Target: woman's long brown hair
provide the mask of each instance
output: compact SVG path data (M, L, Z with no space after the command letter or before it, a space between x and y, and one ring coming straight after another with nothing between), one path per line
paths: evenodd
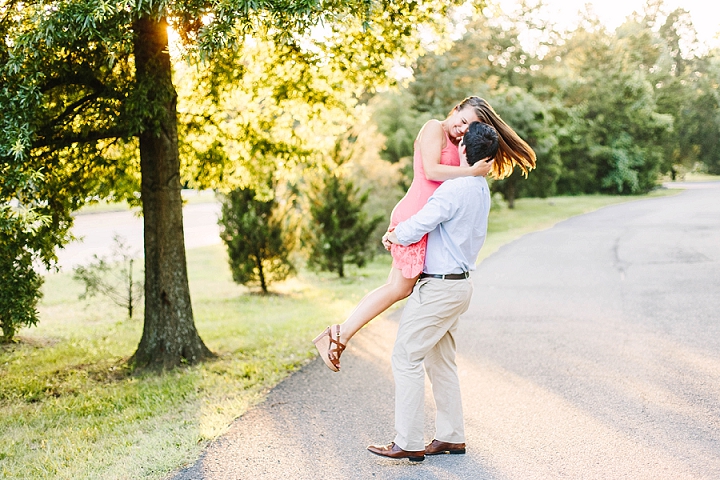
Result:
M457 112L468 106L472 107L479 120L494 127L499 137L499 146L492 172L495 178L500 179L507 177L513 172L514 167L518 166L527 178L528 171L536 167L536 155L532 148L511 128L503 121L486 100L476 96L472 96L465 99L452 110Z

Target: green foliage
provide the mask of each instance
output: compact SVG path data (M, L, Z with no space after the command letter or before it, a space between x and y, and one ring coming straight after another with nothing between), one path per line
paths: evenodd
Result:
M296 244L296 230L286 201L283 205L274 188L269 191L270 199L259 198L261 193L251 188L233 190L222 197L222 216L219 221L221 228L221 236L227 247L232 276L235 282L245 285L259 284L263 293L267 294L270 283L284 280L296 271L289 258Z
M669 14L658 30L659 41L655 42L657 52L652 75L659 111L674 117L673 129L662 143L664 148L663 171L670 171L673 175L693 170L698 163L704 164L704 169L720 173L720 93L718 89L720 82L720 65L717 47L703 55L697 55L690 50L698 47L687 39L694 31L689 14L680 7Z
M371 103L373 110L373 118L381 134L385 135L385 141L381 151L381 157L392 163L397 163L406 158L413 156L414 148L414 141L420 129L432 116L427 112L419 112L414 108L415 99L407 89L380 94L374 97Z
M308 193L310 221L306 226L307 241L310 247L309 266L323 270L337 273L341 277L345 277L345 264L353 264L362 267L374 254L372 233L385 217L380 215L369 218L364 208L369 196L369 191L361 193L351 180L344 177L340 168L353 154L342 151L342 143L339 141L333 156L338 167L334 170L326 169L320 181L316 182Z
M78 297L82 300L100 295L109 299L115 304L127 310L127 318L132 319L135 307L143 296L143 282L133 280L134 272L133 268L138 252L132 252L129 246L127 246L122 237L116 235L113 239L114 244L110 258L93 256L93 261L89 264L75 267L73 278L83 284L86 290Z
M371 192L363 208L369 218L378 217L383 219L369 237L380 239L387 229L392 210L397 203L405 194L407 187L400 187L404 179L402 169L406 162L389 163L381 158L381 150L384 139L377 129L369 117L363 121L359 120L353 129L353 134L351 146L351 160L342 166L342 175L351 179L360 192ZM376 248L379 253L385 253L385 249L380 242L376 242Z
M672 130L673 117L658 112L651 80L646 72L639 70L630 48L635 38L627 39L612 37L603 31L594 31L579 31L565 47L563 54L574 67L575 80L565 86L560 95L563 106L572 113L565 116L564 131L560 142L564 168L558 183L561 192L584 193L601 192L635 194L648 191L655 186L660 170L663 154L660 140Z
M40 289L44 280L34 269L34 262L45 260L42 253L48 254L47 248L43 253L44 245L37 241L36 232L45 228L50 219L34 211L0 204L0 272L0 327L2 331L0 343L12 342L19 327L36 325L38 320L37 303L41 296Z
M2 224L0 231L0 268L2 272L0 279L0 327L2 331L1 343L11 342L20 327L36 325L38 320L37 303L41 295L40 290L42 283L42 277L35 272L32 265L33 255L24 242L22 233L18 235L18 231L8 227L8 219L0 217ZM4 217L6 213L4 208L0 213Z

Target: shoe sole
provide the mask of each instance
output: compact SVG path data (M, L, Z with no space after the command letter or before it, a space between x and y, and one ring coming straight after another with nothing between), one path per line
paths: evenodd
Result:
M414 462L420 462L424 461L425 457L424 455L420 457L393 457L374 452L374 451L368 449L369 452L378 456L389 459L394 460L403 460L407 458L409 461Z
M339 372L339 368L338 370L327 357L327 347L324 348L325 352L324 354L322 350L318 344L322 339L328 335L327 331L328 330L324 331L313 340L313 344L314 344L321 358L329 369L334 372ZM328 345L330 343L328 339Z
M466 449L455 449L451 450L446 450L435 452L429 453L431 452L426 452L425 455L432 455L453 454L464 454L466 453Z

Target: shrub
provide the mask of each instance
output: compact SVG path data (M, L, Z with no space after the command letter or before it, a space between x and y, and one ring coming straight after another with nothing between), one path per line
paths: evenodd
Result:
M222 197L222 215L219 221L221 228L221 237L227 246L230 266L234 281L244 285L259 285L263 293L267 294L269 285L274 282L284 280L296 270L289 258L296 244L296 236L292 221L287 211L279 202L275 189L270 185L271 199L260 198L256 190L251 188L237 189Z
M308 263L311 267L337 273L340 277L344 277L344 266L349 263L362 267L375 253L369 242L374 238L373 232L384 217L380 214L369 219L364 207L369 197L369 190L361 195L358 188L349 180L342 178L339 174L328 171L322 180L309 194L311 224L306 227L311 251Z
M85 266L79 266L74 269L74 279L85 284L85 292L78 297L82 300L99 294L108 298L117 305L127 310L128 319L132 319L135 305L139 302L144 293L143 282L133 280L133 266L136 256L125 243L122 237L117 235L113 237L114 246L110 258L93 256L94 261Z
M10 206L6 205L0 208L0 269L2 273L0 277L0 326L2 330L1 343L7 343L13 341L16 333L22 326L32 326L37 324L38 320L37 304L42 295L40 289L44 279L33 269L33 263L39 259L38 253L29 247L36 228L47 220L31 214L21 214Z

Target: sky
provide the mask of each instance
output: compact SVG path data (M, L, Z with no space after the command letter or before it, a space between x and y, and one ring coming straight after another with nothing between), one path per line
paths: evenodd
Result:
M554 11L556 20L563 25L571 25L577 17L577 12L587 3L592 5L592 9L597 15L610 29L614 29L622 23L626 17L634 11L642 11L646 1L642 0L545 0L546 4ZM668 12L673 11L680 6L689 12L693 23L698 33L698 39L709 46L720 45L718 34L720 30L720 0L664 0ZM502 4L514 5L516 0L502 0Z

